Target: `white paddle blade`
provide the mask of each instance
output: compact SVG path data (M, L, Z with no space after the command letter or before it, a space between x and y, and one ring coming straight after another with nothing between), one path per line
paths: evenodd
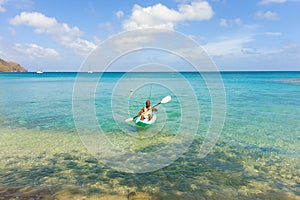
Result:
M133 121L133 118L129 118L124 121L129 122Z
M162 104L169 103L167 102L171 101L171 96L167 96L163 98L161 102Z

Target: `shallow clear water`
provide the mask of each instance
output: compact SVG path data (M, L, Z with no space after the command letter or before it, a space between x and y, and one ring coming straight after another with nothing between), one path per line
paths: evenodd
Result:
M103 131L112 144L131 153L141 153L155 152L174 141L184 117L182 110L189 114L190 125L184 126L184 132L193 134L194 126L199 126L191 145L175 161L160 169L145 173L128 173L117 170L106 162L95 158L81 141L74 123L72 105L73 90L76 73L0 73L0 196L8 199L12 197L35 198L39 196L51 199L83 199L125 199L130 192L135 191L141 199L295 199L300 197L300 122L300 72L249 72L237 73L222 73L226 97L226 118L222 133L212 151L203 159L198 157L199 150L207 132L211 115L211 99L204 80L198 73L183 73L182 77L172 73L134 73L130 74L118 73L107 73L102 76L95 91L95 99L92 100L97 120ZM162 97L170 94L173 98L171 102L158 106L157 122L148 129L137 129L132 123L125 123L124 120L135 115L150 96L150 87L152 105L160 101ZM146 83L130 94L131 88L118 87L122 81L137 82L141 80ZM199 110L196 109L183 82L189 81L198 102ZM87 87L102 74L84 74L81 80ZM83 96L79 101L90 103L89 96ZM157 84L162 81L170 87ZM186 142L183 138L182 143Z

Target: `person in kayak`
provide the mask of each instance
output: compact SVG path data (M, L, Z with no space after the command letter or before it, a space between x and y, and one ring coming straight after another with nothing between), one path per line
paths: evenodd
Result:
M146 106L142 108L138 114L137 115L137 116L141 116L141 119L140 120L148 119L149 122L152 118L152 111L156 111L158 110L154 107L151 107L150 102L150 100L147 100L146 102Z

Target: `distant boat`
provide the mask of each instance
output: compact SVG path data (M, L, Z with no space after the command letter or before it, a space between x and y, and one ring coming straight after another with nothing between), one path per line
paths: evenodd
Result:
M92 74L93 72L90 66L87 72L87 73Z
M43 72L41 68L42 67L38 67L37 71L35 72L38 74L42 74Z

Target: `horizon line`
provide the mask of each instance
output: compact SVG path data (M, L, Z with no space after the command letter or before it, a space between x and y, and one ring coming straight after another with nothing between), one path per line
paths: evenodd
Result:
M300 70L229 70L211 71L198 71L194 70L196 71L107 71L103 72L99 71L94 71L91 73L172 73L176 72L185 73L206 73L225 72L300 72ZM89 73L89 71L43 71L43 73ZM28 71L26 72L3 72L6 73L35 73L38 71ZM2 72L0 72L0 73L4 73Z

